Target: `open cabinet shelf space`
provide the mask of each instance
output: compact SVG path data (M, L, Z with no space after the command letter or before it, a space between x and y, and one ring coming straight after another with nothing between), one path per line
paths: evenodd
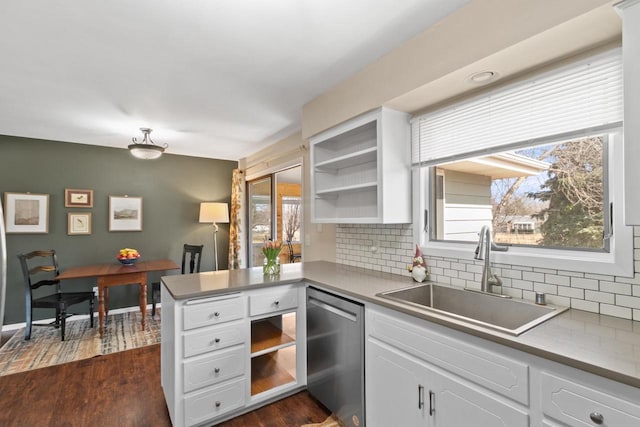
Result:
M295 382L295 346L286 348L251 358L251 395L253 396L270 390L283 385Z
M339 187L316 191L316 196L328 197L337 193L364 190L369 188L373 188L377 187L377 182L367 182L358 184L351 185L347 185Z
M311 184L311 221L323 223L411 223L411 202L410 137L408 115L402 112L381 108L366 113L328 129L310 138Z
M261 355L263 353L286 347L295 344L295 337L291 336L281 329L267 321L259 321L252 324L251 351L252 357Z
M316 163L315 167L317 171L336 171L340 169L366 163L376 162L377 156L377 147L370 147L365 149L321 162Z

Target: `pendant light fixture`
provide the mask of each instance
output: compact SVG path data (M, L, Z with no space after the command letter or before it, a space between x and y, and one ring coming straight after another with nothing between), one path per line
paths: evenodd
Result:
M136 137L132 138L133 144L128 145L128 148L134 157L142 159L155 159L159 158L168 146L168 143L161 146L155 144L149 135L153 129L147 128L140 128L144 136L142 141L139 144Z

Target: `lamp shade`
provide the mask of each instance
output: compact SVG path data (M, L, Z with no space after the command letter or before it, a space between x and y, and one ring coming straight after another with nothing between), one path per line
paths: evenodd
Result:
M228 223L229 221L228 204L226 203L202 202L200 206L199 223Z

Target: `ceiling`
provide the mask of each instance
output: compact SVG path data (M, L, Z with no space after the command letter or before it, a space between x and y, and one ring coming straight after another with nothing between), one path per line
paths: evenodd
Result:
M123 148L129 144L132 137L141 137L140 126L153 128L152 139L159 144L168 143L168 153L234 160L245 157L300 129L302 106L465 4L468 0L203 0L176 1L166 0L111 0L107 2L79 0L30 0L26 1L4 1L0 3L0 121L0 134Z

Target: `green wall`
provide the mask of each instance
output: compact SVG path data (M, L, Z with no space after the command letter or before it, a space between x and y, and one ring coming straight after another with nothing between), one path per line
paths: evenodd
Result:
M114 262L118 248L135 247L141 254L141 260L169 258L180 264L183 244L204 244L202 271L213 270L213 233L211 225L198 223L200 201L230 202L232 172L238 162L165 154L160 159L148 161L133 158L126 149L122 149L4 136L0 135L0 191L4 203L4 192L25 192L49 194L49 234L7 234L7 288L4 325L25 322L24 287L17 254L39 249L56 249L61 270L74 266ZM108 232L108 201L110 195L143 197L143 232ZM94 190L94 208L64 208L64 188L89 189ZM137 306L138 290L136 286L123 286L110 289L109 309ZM67 212L92 212L92 235L67 235ZM218 235L219 269L227 269L228 238L229 224L220 224ZM67 282L68 289L91 289L95 284L95 279ZM34 319L54 317L52 311L40 309L34 311ZM158 280L162 273L149 273L149 282ZM72 310L81 313L86 311L85 307L77 306Z

